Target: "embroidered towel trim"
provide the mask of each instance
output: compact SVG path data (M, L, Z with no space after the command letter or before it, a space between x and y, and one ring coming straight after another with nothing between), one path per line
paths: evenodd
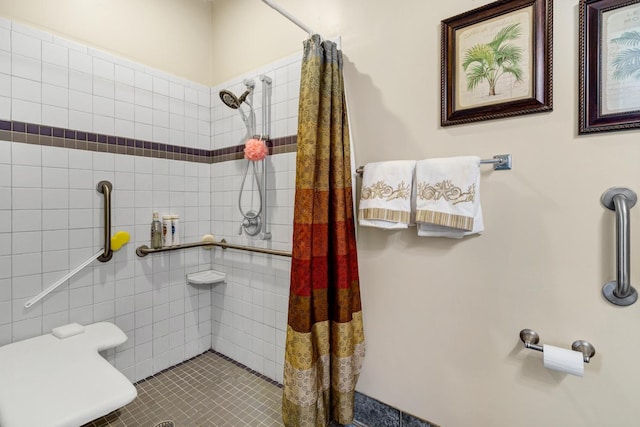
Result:
M358 214L359 225L389 229L407 228L411 218L411 197L413 178L416 161L386 161L366 164L363 176Z
M410 212L401 211L385 209L381 208L367 208L359 211L359 220L382 220L392 222L406 223L408 224L410 220Z
M424 223L419 223L417 229L419 237L439 237L460 239L466 236L474 234L479 234L484 231L483 216L481 207L479 207L476 217L474 219L474 226L473 230L469 231Z
M428 223L468 231L473 230L474 217L430 210L425 210L421 209L416 211L416 222ZM430 200L439 197L438 192L443 190L433 190L428 183L419 183L417 195L421 199ZM471 203L475 198L475 185L471 185L464 194L463 198L470 198ZM448 190L450 194L461 193L460 187L456 187ZM453 185L448 181L444 181L435 185L447 187ZM453 204L460 203L462 201L453 201ZM451 201L451 199L446 200Z
M416 180L417 184L416 195L416 222L437 225L471 232L474 228L474 219L478 211L479 203L479 158L474 156L467 157L432 159L418 162L416 168Z

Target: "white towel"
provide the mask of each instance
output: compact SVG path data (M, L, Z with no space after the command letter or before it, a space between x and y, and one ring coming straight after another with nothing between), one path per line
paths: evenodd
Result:
M360 226L375 227L385 229L407 229L411 218L411 195L412 183L416 161L388 161L384 162L369 163L365 166L363 175L358 217Z
M480 202L480 158L473 156L464 157L429 159L416 162L416 220L419 236L436 237L461 238L467 235L481 233L484 229L482 213Z

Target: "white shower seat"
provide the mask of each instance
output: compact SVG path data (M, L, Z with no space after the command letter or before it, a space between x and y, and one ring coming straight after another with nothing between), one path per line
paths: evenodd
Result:
M135 399L137 391L129 380L97 352L115 347L125 342L128 337L113 323L102 322L85 326L83 333L61 339L49 334L6 345L0 348L0 427L76 427L93 420L125 405Z

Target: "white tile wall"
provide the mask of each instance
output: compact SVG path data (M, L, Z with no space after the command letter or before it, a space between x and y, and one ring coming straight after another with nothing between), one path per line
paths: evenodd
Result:
M301 66L301 54L296 54L246 74L240 77L211 88L211 116L212 148L214 149L241 144L246 133L246 129L239 112L224 105L220 99L219 92L224 89L229 90L239 97L246 89L243 80L253 80L255 84L252 102L256 117L256 133L260 134L262 127L262 105L263 89L260 77L264 75L272 79L271 134L272 139L297 134L298 103ZM246 102L241 107L247 116L250 110Z
M227 284L214 286L212 310L212 345L214 349L281 383L282 378L286 332L289 288L290 259L256 254L215 251L213 267L227 273ZM215 235L230 242L290 251L291 245L295 183L295 152L267 158L267 177L268 223L273 239L267 242L237 234L242 218L238 208L238 197L245 166L245 160L212 164L211 177L212 198L211 203L212 228ZM239 96L245 89L243 79L253 79L256 83L253 100L256 117L256 130L259 135L262 129L262 83L259 76L264 75L272 78L271 137L277 138L296 134L301 60L301 55L297 54L212 88L211 94L211 113L212 145L213 149L241 144L246 133L246 128L238 112L225 106L219 98L219 90L226 89ZM250 203L252 193L248 191L243 196L243 203ZM242 109L249 115L249 108L243 104Z
M235 243L291 250L295 154L278 155L268 159L269 228L274 238L268 242L237 235L241 218L236 206L244 165L243 160L210 165L38 146L0 141L0 345L35 336L67 322L89 323L103 320L117 323L127 334L130 340L105 356L132 380L138 380L213 347L273 379L282 381L290 260L234 251L189 250L138 258L134 247L148 243L151 211L180 214L183 241L194 241L207 232ZM6 20L0 20L0 118L208 149L240 144L246 131L238 112L223 106L217 93L224 88L242 94L244 78L255 79L256 89L253 97L258 133L261 129L262 74L273 78L271 138L296 134L300 55L292 56L211 89ZM101 248L102 195L95 191L95 184L104 178L114 183L112 229L131 232L131 241L107 264L94 263L31 309L24 310L24 302ZM212 267L228 272L228 283L213 288L185 285L185 274Z
M211 230L210 209L199 209L199 200L210 201L210 165L82 151L0 141L0 329L0 345L49 332L51 328L69 322L88 323L107 320L118 324L128 335L129 341L115 351L107 352L107 357L132 380L138 380L211 348L211 288L193 288L185 283L187 273L210 268L212 253L196 249L170 255L165 254L139 258L135 255L135 246L148 243L152 210L181 215L183 240L192 242ZM0 50L0 118L128 137L138 134L140 138L184 146L186 129L179 119L184 119L186 88L195 94L197 112L199 96L207 101L203 107L208 108L209 89L7 21L2 19ZM112 220L114 229L131 232L131 241L106 264L96 262L30 309L24 309L24 303L102 247L102 195L95 190L96 182L106 178L114 183ZM210 149L209 127L200 133L197 125L191 128L202 148ZM171 127L169 121L170 104L178 117L177 127ZM140 121L136 121L137 108L146 108Z
M149 225L152 210L179 213L183 219L183 239L190 241L198 239L201 231L209 228L211 212L195 210L185 204L174 204L166 197L169 181L184 182L189 179L191 193L209 192L210 166L162 159L131 158L119 155L71 150L0 141L1 171L5 179L0 179L0 193L3 197L0 206L0 241L12 250L0 254L0 327L0 343L4 344L48 332L53 327L69 322L89 323L99 321L110 321L119 325L129 335L129 341L112 355L117 366L133 380L137 380L210 348L211 317L201 310L200 301L210 301L210 288L189 289L185 282L186 273L209 268L211 261L209 252L193 250L176 255L157 255L142 259L134 255L135 246L148 243ZM113 231L124 230L131 233L131 242L114 255L113 261L105 264L95 263L30 310L23 309L25 302L102 247L102 195L95 191L95 182L109 178L114 184L112 221ZM169 333L163 325L155 332L154 325L170 320L174 323L173 347L153 343L169 341ZM169 303L181 308L170 316ZM198 189L200 182L207 183Z
M7 27L2 28L3 35L0 45L0 118L75 129L80 131L113 134L178 145L210 149L210 88L191 82L58 38L37 30L5 20ZM194 119L190 126L184 126L187 116ZM198 121L199 108L203 113ZM171 110L172 120L168 119Z
M212 318L212 345L214 349L234 359L271 378L281 382L284 357L284 347L286 332L289 286L290 259L257 254L215 251L213 263L214 268L227 273L227 283L215 286L213 290ZM213 222L211 228L217 237L235 243L291 251L293 204L295 188L295 153L282 154L268 158L267 194L268 204L267 210L269 229L272 234L272 240L268 242L245 236L238 236L238 231L242 218L238 210L238 195L244 170L244 160L213 164L211 179L212 197L211 206Z

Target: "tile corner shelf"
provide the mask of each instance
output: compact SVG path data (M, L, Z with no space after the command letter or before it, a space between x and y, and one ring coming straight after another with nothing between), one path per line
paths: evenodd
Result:
M213 270L207 270L199 272L187 274L187 282L191 284L202 285L221 283L226 283L226 273L221 272Z

